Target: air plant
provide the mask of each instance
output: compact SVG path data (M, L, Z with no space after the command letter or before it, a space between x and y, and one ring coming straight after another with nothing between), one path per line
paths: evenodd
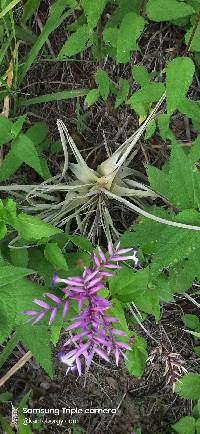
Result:
M156 199L159 195L139 180L145 177L140 173L128 166L137 153L136 144L145 130L150 121L155 117L158 110L165 98L165 93L146 120L131 137L124 142L115 152L94 170L89 168L76 146L65 125L61 120L56 121L58 128L64 153L64 163L62 174L54 177L38 185L14 185L1 187L1 190L12 192L18 196L20 191L26 193L23 197L27 204L21 208L27 212L35 213L44 220L58 227L64 227L68 232L71 221L75 218L78 231L95 242L96 235L99 239L101 230L103 230L109 243L119 238L119 233L114 223L110 204L114 201L122 208L127 208L135 212L158 222L177 227L196 230L200 230L200 227L175 222L157 217L143 210L144 202L147 199ZM66 138L76 160L76 163L69 163ZM59 195L63 195L63 200Z

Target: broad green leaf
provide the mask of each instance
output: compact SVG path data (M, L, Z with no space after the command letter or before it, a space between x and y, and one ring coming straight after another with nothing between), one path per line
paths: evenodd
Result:
M19 233L23 239L28 240L40 240L44 238L48 238L52 236L62 232L61 230L43 221L36 217L30 216L23 213L21 213L18 217L19 229Z
M34 271L30 269L18 267L15 267L11 265L8 265L4 266L0 266L0 287L4 286L21 279L23 277L34 273Z
M118 0L114 2L119 6L114 10L114 11L110 17L109 16L109 20L107 23L107 27L119 27L125 15L130 12L140 13L141 0Z
M134 247L132 246L138 247L144 251L142 252L148 253L152 253L156 250L157 246L159 240L161 235L165 229L164 225L159 224L154 221L142 217L137 224L135 224L120 237L121 247L125 248L128 247ZM170 219L169 215L165 210L154 208L150 210L155 215L164 218ZM150 211L148 208L147 211Z
M140 115L144 115L146 111L146 107L147 109L149 104L153 102L157 102L161 97L165 91L165 86L161 83L149 83L141 88L141 89L137 91L129 98L128 102L133 109Z
M123 302L130 302L134 300L136 296L135 293L140 292L146 289L148 284L149 273L148 269L140 270L136 272L132 269L128 268L123 268L117 272L114 277L109 280L109 284L110 290L113 296Z
M13 144L12 147L14 154L15 155L17 159L21 159L21 161L26 163L26 164L34 169L40 176L44 178L43 170L42 169L40 159L37 151L35 147L33 142L24 134L20 134Z
M152 189L156 192L161 194L162 196L167 197L169 196L169 188L170 182L169 175L167 174L162 170L161 170L156 167L147 165L146 168L147 173L150 184Z
M184 416L176 423L172 425L173 431L174 429L176 433L181 434L195 434L196 430L195 429L196 423L194 418L190 416Z
M9 142L12 138L11 130L12 126L12 122L4 116L0 115L0 146Z
M19 339L16 333L12 335L12 336L8 342L4 347L0 354L0 368L2 368L2 367L12 353L14 348L15 348L19 341Z
M191 162L181 147L177 145L172 146L169 168L169 181L170 181L168 198L177 208L184 209L194 208L194 197L193 174L193 168Z
M200 135L198 135L196 139L193 143L190 150L189 155L188 155L190 160L193 164L199 160L200 160Z
M151 271L152 275L156 274L164 268L173 266L177 264L185 258L186 258L194 251L199 248L200 238L200 234L185 229L169 228L165 228L158 241L157 246L156 252L154 256L153 261L151 265Z
M172 289L174 293L182 293L188 290L192 285L193 281L197 279L198 281L200 278L200 260L199 262L200 248L196 248L193 253L189 255L190 256L179 263L181 264L177 264L175 268L170 271L168 279L169 280L169 284Z
M183 314L181 318L185 326L186 327L190 329L195 330L199 325L200 324L199 319L196 315L192 314Z
M101 69L98 69L95 76L95 81L98 87L99 93L105 102L106 101L108 97L110 89L110 80L108 75L107 72Z
M119 88L116 97L115 105L115 109L117 108L125 102L129 92L129 84L127 80L120 78L119 83Z
M190 58L186 57L177 57L170 62L167 68L166 79L167 104L167 111L170 116L174 111L179 110L182 105L182 101L187 93L192 81L193 76L195 71L195 67L193 62ZM178 4L181 5L181 3ZM176 89L176 91L173 90Z
M81 4L83 8L85 15L87 18L88 26L90 31L92 31L97 25L103 11L107 2L107 0L95 0L95 3L92 2L94 1L88 0L81 0Z
M184 2L180 2L176 0L149 0L146 7L146 12L149 19L157 22L164 21L170 21L189 16L195 13L194 9L189 5Z
M39 150L40 147L39 146L46 138L48 134L48 126L46 122L37 122L26 131L26 135L33 143L37 150Z
M69 57L77 54L81 52L87 48L90 35L89 27L85 24L81 26L73 33L68 37L65 43L61 49L59 53L58 59L60 59L66 56Z
M120 329L126 332L129 337L130 333L130 332L128 328L125 315L124 310L119 300L118 300L114 298L112 300L112 308L108 309L106 312L106 314L114 317L118 319L119 321L115 326L116 329ZM124 341L123 340L127 341L127 340L126 336L124 339L120 337L120 340Z
M145 136L145 140L147 140L151 138L154 134L156 130L156 123L154 119L150 121L146 128Z
M185 375L181 378L181 382L177 382L175 390L178 395L184 398L194 400L198 400L200 397L200 375L191 372L191 373Z
M133 67L131 71L132 71L132 75L134 80L141 86L144 86L148 84L150 79L149 76L149 74L146 67L142 65L137 65Z
M117 42L119 31L117 28L113 28L109 27L110 28L105 28L103 32L103 39L106 45L110 45L115 48L117 48Z
M17 170L21 165L23 161L22 162L21 158L17 157L15 153L14 154L14 149L11 149L6 155L0 168L0 182L3 181L16 172Z
M39 363L40 366L44 368L44 369L51 378L53 378L52 355L50 345L50 333L46 327L41 324L37 325L24 324L18 329L17 333L21 342L26 348L26 349L31 351L35 360Z
M124 17L120 26L118 34L117 45L117 63L127 63L130 59L130 52L133 50L138 50L138 46L137 41L143 31L145 22L143 17L133 12L128 12Z
M84 96L88 94L88 89L73 89L75 90L70 90L52 93L51 94L41 95L37 97L29 98L25 98L19 99L19 106L26 106L38 104L45 103L53 101L58 101L71 99L81 97L79 96Z
M176 138L174 134L170 128L170 117L168 114L162 113L164 114L159 115L158 120L158 125L160 133L161 136L163 140L167 140L167 139L175 143L176 142Z
M45 258L43 250L41 247L37 247L39 248L29 249L29 267L33 268L45 281L45 285L50 286L51 285L52 275L54 271L53 267L47 259Z
M11 261L14 266L21 267L27 267L28 265L29 257L28 253L28 249L27 248L13 249L14 248L10 249L10 255Z
M76 235L66 235L67 239L73 243L76 246L83 250L89 251L89 253L92 249L92 245L90 241L82 236Z
M15 139L16 139L19 134L22 130L24 124L27 120L27 116L25 115L19 117L18 118L13 124L11 130L12 138Z
M47 244L44 250L44 254L47 260L54 266L56 270L63 269L61 270L65 270L68 268L66 260L60 248L57 243L51 242Z
M132 349L132 350L127 352L127 357L126 366L130 374L136 376L140 377L143 375L145 366L148 356L148 354L146 350L146 343L143 338L138 337L137 336Z
M99 89L91 89L88 93L85 99L85 102L88 107L90 107L94 104L95 104L98 99L100 95L99 94Z

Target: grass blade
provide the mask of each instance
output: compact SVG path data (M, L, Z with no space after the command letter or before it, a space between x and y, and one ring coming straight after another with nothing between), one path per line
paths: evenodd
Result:
M3 17L17 5L21 0L14 0L10 2L2 11L1 13L0 11L0 20Z
M19 106L26 106L33 105L41 103L45 103L53 101L57 101L74 98L87 95L89 89L74 89L76 90L72 90L57 92L53 93L39 96L40 97L35 97L27 99L24 98L19 100Z
M57 0L54 4L52 8L52 12L44 26L43 30L37 39L34 45L31 49L26 58L22 68L20 79L20 83L22 82L25 76L36 58L39 52L47 40L50 34L62 23L64 19L72 13L73 12L69 9L66 13L61 16L62 13L66 7L66 1L64 0Z

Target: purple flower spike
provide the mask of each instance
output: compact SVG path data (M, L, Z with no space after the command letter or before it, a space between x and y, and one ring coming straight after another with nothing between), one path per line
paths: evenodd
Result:
M88 369L92 362L94 357L98 356L109 363L111 357L113 357L117 366L118 366L120 358L126 359L125 350L132 350L128 343L129 339L125 332L116 328L116 323L120 323L118 319L112 316L106 314L106 310L112 307L111 302L97 293L102 289L106 289L105 279L113 276L114 272L122 267L123 261L132 260L134 263L134 268L138 268L138 262L137 251L131 248L120 249L120 242L114 247L109 243L106 256L100 247L98 247L98 253L93 253L90 267L85 267L82 276L69 277L65 279L61 278L54 272L52 278L52 288L58 284L63 283L60 289L62 296L60 297L47 291L43 295L49 299L47 304L44 300L35 299L32 301L42 309L40 310L28 310L24 312L34 324L43 319L48 313L49 317L49 326L53 323L57 314L58 310L61 310L63 320L65 320L70 304L71 300L76 301L78 306L78 314L71 320L71 324L67 326L68 337L59 356L60 361L68 366L66 373L70 372L75 372L80 376L82 373L82 363Z

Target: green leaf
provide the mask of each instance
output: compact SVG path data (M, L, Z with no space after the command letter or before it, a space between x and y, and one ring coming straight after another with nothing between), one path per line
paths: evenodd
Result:
M143 338L137 337L133 345L133 349L132 350L127 352L127 356L128 358L126 362L126 366L130 374L139 377L143 376L144 370L148 356L148 354L146 350L146 343Z
M154 134L156 130L156 123L154 119L150 121L146 128L145 137L146 140L149 140Z
M161 224L146 218L141 217L137 225L136 223L120 237L121 247L125 248L134 246L138 247L144 251L142 252L148 253L152 253L156 250L157 246L159 240L161 235L165 229L164 225ZM159 208L154 208L150 211L155 215L164 218L169 218L169 214L165 211ZM146 210L149 211L149 209Z
M176 423L172 425L172 427L177 433L182 434L195 434L196 431L195 430L196 423L194 418L190 416L184 416Z
M8 342L4 347L0 354L0 368L2 368L2 367L12 353L14 348L15 348L19 341L19 339L15 332L12 336Z
M177 264L185 258L186 258L194 251L199 247L200 239L200 234L184 229L178 229L170 227L166 227L160 237L157 244L157 248L151 266L151 271L152 275L156 274L164 268L173 266Z
M9 142L12 140L11 127L12 129L12 122L4 116L0 115L0 146Z
M194 9L189 5L184 2L180 2L176 0L163 0L149 0L146 7L146 12L149 19L157 22L164 21L170 21L189 16L195 13Z
M83 237L84 236L74 235L66 235L67 239L73 243L76 246L83 250L90 251L88 252L92 251L93 248L91 243L88 239Z
M89 91L85 99L85 102L88 107L90 107L94 104L95 104L98 99L100 95L99 94L99 89L93 89Z
M43 46L46 42L49 36L64 20L66 18L71 14L71 11L68 11L62 15L63 12L67 5L65 0L56 0L53 4L51 8L51 13L45 24L41 33L37 38L35 43L25 58L22 69L19 79L20 83L22 82L24 78L37 56Z
M146 67L142 65L137 65L133 67L131 71L132 71L132 74L133 78L141 87L146 85L148 84L150 79L149 78L149 74Z
M143 17L140 16L133 12L128 12L124 17L120 26L118 35L117 44L117 63L127 63L130 59L130 52L133 50L138 50L137 41L143 31L145 22Z
M25 98L19 99L19 106L26 106L38 104L45 103L53 101L58 101L71 99L87 95L88 93L88 89L72 89L74 90L69 90L60 92L50 93L52 94L41 95L37 97L29 98Z
M175 268L170 271L169 278L169 283L174 292L182 293L186 291L191 287L194 280L200 278L200 271L199 262L200 248L196 248L193 253L189 255L189 257L185 259L179 264L177 264Z
M129 302L134 301L136 296L135 293L140 292L146 289L148 284L149 273L149 269L140 270L136 272L132 269L128 268L122 268L117 272L113 278L109 279L109 287L111 292L113 296L123 302Z
M21 161L26 163L26 164L34 169L40 176L44 178L43 170L42 169L40 159L36 149L32 141L24 134L20 134L13 144L12 147L14 154L15 155L17 159L21 159Z
M3 181L17 171L17 169L21 166L22 162L20 158L17 158L15 154L13 149L11 149L6 155L0 168L0 181Z
M55 268L57 270L62 269L60 270L65 270L68 268L65 257L64 256L61 249L60 248L57 243L55 243L51 242L47 244L44 251L44 254L46 258Z
M94 29L97 25L103 11L107 2L107 0L95 0L95 4L90 0L81 0L81 4L83 8L85 15L87 18L88 26L90 31Z
M198 327L200 322L199 323L199 319L196 315L190 314L183 314L181 318L184 323L185 326L190 329L194 330Z
M14 296L10 297L8 293L7 293L1 289L0 308L0 344L8 337L12 330L14 325L16 313L15 299Z
M200 375L199 375L195 373L190 373L185 375L181 378L181 382L177 382L176 385L175 390L178 395L184 398L194 400L198 400L200 397Z
M0 287L7 285L20 279L23 277L34 273L34 271L30 269L18 267L15 267L11 265L8 265L4 266L0 266Z
M58 60L66 56L69 57L77 54L81 52L87 48L90 35L90 33L88 25L84 24L78 28L76 32L75 32L70 35L61 49L58 56Z
M141 89L137 91L129 98L128 102L133 109L140 115L142 115L146 114L146 107L143 108L143 106L147 105L153 102L157 102L161 97L165 91L165 86L161 83L149 83L141 88Z
M98 69L95 76L95 81L98 87L99 93L99 94L103 99L105 102L107 99L109 94L110 88L110 80L108 75L107 72L101 69Z
M147 165L146 168L146 169L148 176L149 181L152 189L156 192L161 194L162 196L167 197L169 196L169 188L170 182L169 175L164 172L164 171L159 169L156 167Z
M19 233L23 239L28 240L40 240L44 238L48 238L52 236L62 232L61 230L43 221L36 217L30 216L23 213L22 213L18 215L19 231Z
M52 379L53 377L52 355L50 345L50 333L46 326L41 325L33 325L27 324L22 326L18 329L17 333L22 343L26 348L26 349L31 351L35 359L39 364L47 373Z
M27 267L28 265L29 257L28 253L28 249L27 248L23 248L19 250L20 249L12 249L14 248L10 249L10 255L11 261L14 266L21 267Z
M167 104L167 111L170 116L174 111L179 110L182 104L182 100L187 93L192 81L195 70L195 67L193 62L190 58L186 57L177 57L170 62L167 68L166 79ZM173 90L176 89L176 92ZM181 5L181 3L178 4Z
M169 189L170 193L168 195L169 200L178 208L185 209L194 208L194 197L193 174L193 168L190 160L181 147L177 145L172 146L169 168L169 176L170 184Z
M22 20L25 24L32 16L37 10L40 4L40 0L27 0L26 5L25 3L23 13Z
M125 102L129 92L129 84L127 80L120 78L119 83L119 89L116 96L115 106L115 110L117 108Z
M48 134L48 126L46 122L37 122L26 131L26 135L34 144L34 145L38 151L39 151L41 143L45 140Z

